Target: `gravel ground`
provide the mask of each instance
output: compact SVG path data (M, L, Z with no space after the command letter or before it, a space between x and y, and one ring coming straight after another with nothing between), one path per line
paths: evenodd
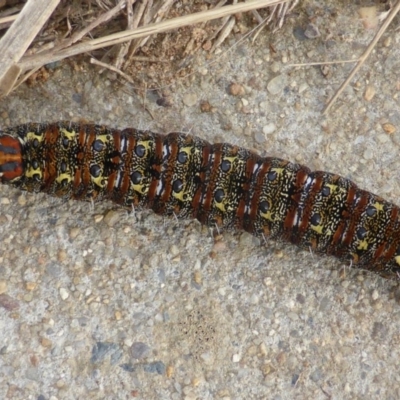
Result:
M362 271L350 270L331 258L315 256L282 243L269 242L266 248L248 234L225 233L215 241L209 231L194 221L176 221L158 217L146 211L131 215L111 204L92 205L28 194L4 186L0 188L0 239L3 247L0 256L0 397L10 399L227 399L400 399L399 359L400 311L398 284ZM189 131L212 142L223 141L340 174L371 191L399 204L400 183L400 31L391 27L353 83L345 91L328 116L322 116L323 105L351 71L351 64L298 68L288 64L324 60L348 60L360 54L375 32L365 29L348 3L307 1L299 17L291 19L277 35L261 34L254 45L239 42L229 54L220 54L213 63L200 58L194 74L170 87L169 107L158 107L156 93L150 93L144 101L132 88L90 67L67 62L55 67L49 81L30 87L23 86L0 103L0 126L6 127L30 121L87 120L119 127L133 126L162 132ZM306 15L314 15L313 22L321 34L313 39L305 39Z

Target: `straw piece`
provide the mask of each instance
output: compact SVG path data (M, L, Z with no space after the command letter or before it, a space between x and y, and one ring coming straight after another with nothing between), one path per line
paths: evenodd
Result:
M241 3L210 10L172 19L138 28L117 33L108 36L87 41L74 45L69 48L56 52L52 51L36 55L24 57L18 65L24 70L40 66L72 56L121 43L138 38L144 37L182 27L219 18L237 13L249 11L255 9L272 6L281 3L281 0L253 0L245 3Z
M388 27L394 18L400 10L400 0L391 10L381 27L376 34L374 38L368 46L349 75L347 79L344 81L335 94L328 103L323 112L323 114L326 114L343 91L364 63L381 37Z
M27 2L15 21L7 31L0 41L0 96L8 95L20 73L21 67L17 64L28 48L31 43L49 18L51 14L58 4L60 0L29 0Z

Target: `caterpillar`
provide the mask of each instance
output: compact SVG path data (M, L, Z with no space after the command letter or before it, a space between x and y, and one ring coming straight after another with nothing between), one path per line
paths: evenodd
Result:
M278 158L262 157L246 149L225 143L212 144L197 137L175 132L166 135L130 128L119 130L100 125L60 122L48 124L30 123L0 131L0 181L29 192L44 192L55 197L95 202L107 199L127 208L149 208L158 214L183 218L195 218L203 224L220 229L244 230L257 237L282 240L317 253L331 255L354 266L375 272L385 277L398 279L400 275L400 208L374 194L361 189L353 182L336 174L322 171L312 171L305 166Z

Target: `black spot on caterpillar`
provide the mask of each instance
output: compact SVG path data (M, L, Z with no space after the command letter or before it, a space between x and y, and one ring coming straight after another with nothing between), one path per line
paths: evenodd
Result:
M78 124L63 121L53 124L27 124L0 131L0 182L32 192L44 192L57 197L95 202L107 199L127 208L149 208L158 214L183 218L195 218L203 224L221 229L244 230L257 237L279 239L320 254L332 255L357 267L373 271L390 278L398 278L400 270L400 208L374 194L358 188L355 183L338 175L321 171L312 171L307 167L278 158L262 157L246 149L225 143L211 144L197 137L176 133L165 135L130 128L119 130L100 125Z

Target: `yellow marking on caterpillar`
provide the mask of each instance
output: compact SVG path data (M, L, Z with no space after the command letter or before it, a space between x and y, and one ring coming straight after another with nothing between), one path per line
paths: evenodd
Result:
M133 184L132 186L135 191L140 194L144 195L148 192L149 188L149 185L141 184Z
M316 232L321 235L323 232L323 225L321 224L316 226L315 225L311 225L311 229L315 231Z
M65 128L61 128L60 131L67 139L71 140L75 139L76 135L77 135L75 131L73 130L69 131Z
M278 175L282 175L282 174L285 169L286 168L271 168L271 171L276 172L277 172Z
M183 202L185 199L184 195L185 196L187 193L191 193L189 192L185 192L182 190L178 193L177 193L173 191L172 193L174 198L175 198Z
M110 135L106 134L104 135L100 135L96 136L96 140L100 140L102 143L107 144L110 140Z
M91 179L97 186L102 187L102 188L106 186L107 182L107 178L106 180L104 176L103 176L101 175L97 177L92 177Z
M143 141L144 140L141 140L137 141L137 146L140 145L141 145L145 148L146 152L146 156L150 150L151 152L151 147L150 143L151 143L153 142L149 140Z
M44 135L42 134L38 134L34 132L28 132L26 136L26 139L29 141L36 139L40 142L44 140Z
M39 175L40 178L44 177L43 176L42 172L40 168L35 169L31 167L26 170L25 175L26 177L31 178L35 176L35 175Z
M379 202L377 202L372 205L379 211L383 211L383 204Z
M225 161L225 160L230 162L232 163L237 159L239 158L237 156L233 156L231 157L225 157L221 160L224 161Z
M190 158L193 148L195 147L191 146L186 146L188 147L183 147L179 149L179 152L183 152L187 154Z
M67 180L68 183L70 183L73 179L71 175L67 173L65 173L58 175L58 177L56 178L56 182L60 184L63 182L61 181Z
M357 248L359 250L367 250L368 248L368 242L367 240L363 240L362 242L361 240Z
M260 212L260 214L263 218L272 222L275 220L273 219L271 211L266 212L268 213L264 213Z
M225 202L223 201L219 203L215 200L214 199L214 203L216 207L224 213L226 212Z

